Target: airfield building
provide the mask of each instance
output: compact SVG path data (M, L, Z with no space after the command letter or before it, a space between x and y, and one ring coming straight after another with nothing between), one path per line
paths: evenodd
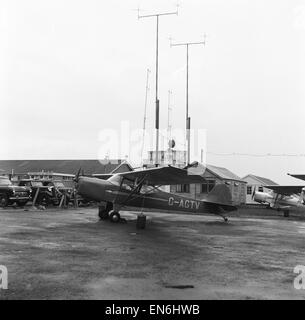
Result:
M241 179L247 183L246 194L246 204L258 204L252 198L253 193L254 191L265 192L269 192L273 191L265 187L271 185L278 185L277 183L267 178L262 177L251 174L249 174L244 177Z
M231 189L232 199L234 205L246 204L246 181L243 180L238 176L229 170L225 168L208 164L205 165L206 169L202 176L207 180L204 184L186 184L170 186L167 191L178 193L183 196L190 197L200 200L204 198L213 188L217 184L224 183ZM169 164L174 166L183 167L186 165L186 151L174 150L170 150L166 151L159 151L159 160L161 167ZM155 159L155 151L148 151L148 159L144 160L145 167L153 167Z
M116 172L122 172L131 171L132 169L131 165L124 160L90 160L84 159L86 160L0 160L0 175L10 176L12 180L18 180L26 178L44 180L72 180L80 168L84 174L89 175L97 173L109 173L117 168Z

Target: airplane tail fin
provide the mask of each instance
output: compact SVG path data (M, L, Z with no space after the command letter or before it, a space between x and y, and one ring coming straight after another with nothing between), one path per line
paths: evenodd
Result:
M232 197L231 192L228 186L224 184L216 184L215 186L207 196L205 200L203 201L212 207L210 208L214 210L212 211L234 211L238 209L232 203Z

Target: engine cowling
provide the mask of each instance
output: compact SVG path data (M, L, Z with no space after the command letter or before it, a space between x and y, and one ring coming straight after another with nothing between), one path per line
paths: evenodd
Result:
M255 192L253 199L255 201L259 203L267 203L271 201L267 201L273 198L272 197L269 193L261 192Z

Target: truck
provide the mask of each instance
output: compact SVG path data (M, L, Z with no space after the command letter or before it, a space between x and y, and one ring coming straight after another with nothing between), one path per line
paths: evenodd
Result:
M73 188L65 186L61 181L55 180L43 180L27 179L23 179L18 181L18 186L25 186L31 188L32 191L31 196L32 194L31 200L34 201L37 192L39 189L36 199L35 204L44 206L55 205L55 206L59 205L63 194L66 194L65 201L66 206L72 200L73 192Z
M13 185L13 184L9 178L4 176L0 176L0 206L3 207L7 207L8 205L12 205L15 203L19 206L24 206L31 198L31 189L25 186L19 186Z
M22 186L30 188L32 192L31 193L31 201L32 201L36 198L35 204L47 206L51 204L55 205L58 204L58 198L55 190L53 186L46 186L44 185L44 181L39 180L27 179L22 179L17 182L18 186ZM36 194L39 189L39 191L36 197Z

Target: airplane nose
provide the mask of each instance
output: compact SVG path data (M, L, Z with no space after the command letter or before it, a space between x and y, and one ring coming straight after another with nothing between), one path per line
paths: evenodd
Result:
M95 178L84 177L80 177L77 183L76 187L79 194L84 197L89 198L96 201L103 201L104 199L105 192L105 188L108 183L107 181L101 179Z
M260 202L264 201L263 196L260 194L258 194L257 191L254 195L253 199L255 200L253 201Z

